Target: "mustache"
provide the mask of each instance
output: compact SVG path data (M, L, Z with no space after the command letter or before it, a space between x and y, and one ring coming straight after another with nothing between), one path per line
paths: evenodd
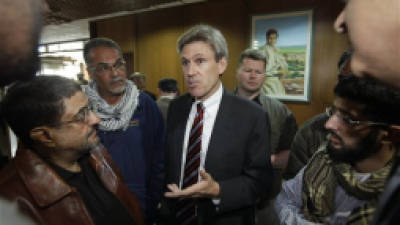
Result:
M114 77L116 78L112 78L109 82L110 83L123 82L127 81L125 79L118 77Z
M332 130L328 130L328 135L327 133L326 139L329 140L329 137L332 136L339 140L343 143L343 141L341 137Z

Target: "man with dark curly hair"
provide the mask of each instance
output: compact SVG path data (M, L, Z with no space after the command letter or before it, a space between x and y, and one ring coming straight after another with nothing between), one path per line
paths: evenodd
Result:
M397 91L390 89L370 78L361 78L351 75L339 77L339 81L334 90L336 97L331 107L327 108L326 113L329 118L325 124L328 133L327 142L319 147L306 166L291 180L284 183L276 202L276 209L282 224L314 224L318 223L337 224L370 224L379 198L391 169L396 147L391 132L390 125L400 123L400 96Z

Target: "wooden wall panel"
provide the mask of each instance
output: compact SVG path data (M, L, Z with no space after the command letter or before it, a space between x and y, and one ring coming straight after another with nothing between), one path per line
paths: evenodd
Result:
M314 28L312 58L311 102L307 103L284 102L293 112L299 124L316 114L323 112L325 107L331 104L333 100L333 88L336 81L337 62L341 54L348 46L345 36L336 34L333 29L333 21L343 5L335 0L300 0L296 1L288 0L276 1L254 0L209 0L207 2L140 14L136 15L110 19L96 22L96 30L99 36L104 35L115 40L123 46L124 51L130 49L134 51L135 71L145 72L147 76L147 89L155 93L157 92L157 81L164 77L171 77L178 80L181 91L185 92L182 73L176 48L176 39L188 28L199 23L206 23L216 27L221 30L227 40L230 54L228 68L222 78L223 83L228 90L233 90L236 83L235 75L240 52L249 46L250 28L250 15L310 9L314 9Z
M158 80L168 77L177 79L178 81L180 90L183 91L183 79L176 49L176 41L183 31L182 22L183 17L181 8L174 8L164 10L141 14L137 16L137 40L136 44L137 52L137 66L136 71L144 72L146 74L147 84L147 89L154 93L157 93L157 84Z
M96 31L95 37L105 37L110 38L117 42L120 45L121 49L125 55L129 55L131 57L126 58L128 67L130 72L134 71L136 63L136 56L135 52L136 52L135 46L136 40L136 32L135 27L133 23L135 16L131 15L130 16L120 17L102 20L91 23L90 27L92 28L91 31L94 30ZM91 27L96 26L95 30ZM91 34L91 37L95 36Z

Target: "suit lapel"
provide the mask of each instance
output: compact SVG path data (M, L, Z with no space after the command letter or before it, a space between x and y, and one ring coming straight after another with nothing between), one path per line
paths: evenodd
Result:
M231 132L234 128L232 124L232 107L231 94L224 91L219 108L217 114L210 140L207 152L205 163L205 167L206 171L211 172L212 166L222 162L218 162L220 152L219 150L224 148L224 141L230 141L228 140L221 140L221 134L224 134L228 132Z
M177 159L176 164L177 169L175 170L176 172L174 179L177 183L178 185L179 181L181 168L182 157L183 151L183 144L186 127L193 100L188 94L185 99L184 98L183 103L179 108L176 114L177 116L177 120L176 130L175 128L176 133L174 136L174 143L176 144L172 150L174 151L174 158Z
M21 149L17 151L18 156L15 160L16 169L25 185L38 206L45 207L56 202L70 193L74 190L46 163L34 152L28 149Z

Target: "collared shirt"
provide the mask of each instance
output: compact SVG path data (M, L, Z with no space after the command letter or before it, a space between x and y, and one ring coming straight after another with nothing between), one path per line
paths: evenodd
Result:
M176 98L176 96L170 95L163 95L165 96L160 96L159 99L171 99L171 100L175 98Z
M253 101L259 105L262 106L262 102L261 104L259 97L260 99L260 95L257 95L256 97L251 100Z
M215 121L219 108L222 99L223 91L223 87L220 81L218 89L214 94L204 101L202 103L204 108L203 123L203 130L201 140L200 164L200 168L204 168L207 153L210 139L215 122ZM182 187L183 176L187 150L189 138L189 134L197 112L197 104L202 101L196 100L192 105L191 111L190 111L186 127L183 145L183 153L181 165L181 173L179 187Z

